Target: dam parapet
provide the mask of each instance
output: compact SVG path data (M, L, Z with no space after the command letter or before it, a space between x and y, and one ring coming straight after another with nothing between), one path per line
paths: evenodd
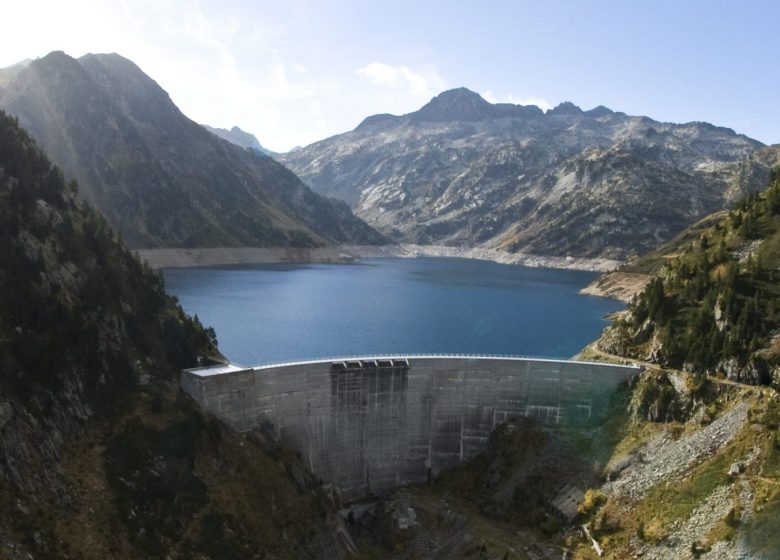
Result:
M342 358L248 367L231 364L183 370L180 386L206 410L240 431L263 426L280 440L300 452L312 472L324 482L333 482L346 502L410 483L422 483L484 450L491 432L499 425L516 417L529 417L548 425L586 425L603 419L616 388L639 372L640 367L587 362L515 357L426 355Z

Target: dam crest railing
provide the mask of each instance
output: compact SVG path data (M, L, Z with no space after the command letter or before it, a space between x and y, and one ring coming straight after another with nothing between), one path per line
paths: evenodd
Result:
M585 364L596 363L607 366L626 367L635 367L639 369L639 365L629 360L622 363L596 362L546 356L499 354L440 353L390 353L384 352L376 354L353 354L325 357L321 357L284 362L262 363L254 365L246 365L228 360L222 367L229 366L238 369L257 370L311 364L334 362L398 359L488 359L511 360L526 360L556 363L564 362ZM205 366L187 370L194 372L200 370L202 371L222 366Z

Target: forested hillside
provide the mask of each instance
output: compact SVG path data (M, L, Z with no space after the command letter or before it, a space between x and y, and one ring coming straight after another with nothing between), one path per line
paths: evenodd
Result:
M0 559L253 557L259 553L279 558L340 557L347 546L335 536L341 520L297 459L258 432L241 437L201 414L178 390L179 368L195 366L199 358L218 355L213 333L183 313L176 301L164 292L162 279L123 248L104 218L78 199L76 183L67 182L14 120L0 111L0 520Z
M780 230L780 173L773 172L768 190L744 198L729 212L713 218L664 252L648 256L646 270L656 272L656 276L630 306L628 312L601 341L600 345L612 353L649 360L664 365L700 373L722 373L733 379L754 383L770 383L780 361ZM642 260L632 268L642 269Z

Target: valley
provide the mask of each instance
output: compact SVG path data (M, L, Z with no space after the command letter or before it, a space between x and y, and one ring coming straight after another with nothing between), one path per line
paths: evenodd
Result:
M780 546L780 149L775 99L778 8L770 3L543 3L444 4L188 2L42 2L4 5L0 55L0 560L410 560L778 560Z

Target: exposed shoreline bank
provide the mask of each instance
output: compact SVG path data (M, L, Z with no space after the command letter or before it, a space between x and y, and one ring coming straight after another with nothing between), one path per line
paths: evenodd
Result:
M154 268L165 268L287 263L352 263L364 258L391 257L405 258L424 257L439 257L462 258L491 261L498 263L550 268L606 272L613 270L622 265L621 261L597 258L562 257L533 255L507 252L482 248L469 248L429 245L400 244L383 246L345 245L312 249L300 248L260 248L240 247L236 248L148 249L135 250L139 257Z
M629 304L633 298L645 288L648 283L652 280L652 276L641 274L613 271L602 275L580 291L581 294L612 298Z

